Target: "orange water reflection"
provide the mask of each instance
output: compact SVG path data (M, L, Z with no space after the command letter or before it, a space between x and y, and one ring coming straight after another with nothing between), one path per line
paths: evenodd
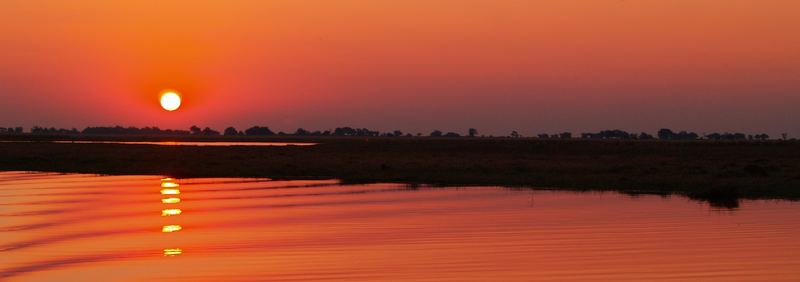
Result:
M162 227L162 231L163 233L167 233L176 232L182 230L182 226L178 225L166 225Z
M183 250L178 248L172 248L170 249L164 249L163 252L164 256L174 256L181 255L183 252Z
M164 216L173 216L182 214L182 210L180 209L164 209L161 211L161 215Z
M166 188L172 188L179 187L180 185L176 183L171 181L172 180L162 180L161 187ZM168 190L166 189L165 189L163 190ZM167 179L169 179L168 177ZM176 188L175 190L177 190Z
M161 194L169 197L160 199L162 203L169 206L175 206L169 204L176 204L181 202L181 198L171 196L180 194L179 185L175 179L171 178L163 178L161 181L161 187L168 188L173 188L171 189L161 189ZM183 230L183 226L176 224L162 225L162 233L171 233ZM163 256L177 256L182 254L183 250L179 248L167 248L163 249ZM182 214L182 210L176 208L162 209L162 216L176 216Z
M697 281L797 281L800 277L800 203L781 201L743 201L737 210L721 210L682 197L628 196L612 193L581 193L480 187L462 188L411 188L397 184L343 185L335 181L278 181L251 179L165 179L149 176L105 176L14 173L0 173L0 281L143 281L154 280L191 281L326 280L357 281L438 280L461 281L529 281L550 280L573 281ZM183 211L178 215L160 216L154 212L175 209ZM175 187L163 188L162 183L175 183Z
M160 201L165 204L169 204L180 203L181 199L180 198L172 197L170 198L165 198Z
M180 194L180 190L176 189L164 189L160 190L161 194L166 195L176 195Z

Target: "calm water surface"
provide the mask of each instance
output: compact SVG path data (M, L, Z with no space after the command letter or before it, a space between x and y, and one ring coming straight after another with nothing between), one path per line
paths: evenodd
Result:
M736 210L723 210L679 197L640 196L635 198L613 193L582 193L504 189L492 187L454 188L410 188L398 184L343 185L335 181L272 181L265 179L202 179L180 180L149 176L99 176L69 174L0 172L0 281L257 281L358 280L471 281L625 280L720 281L800 281L800 203L781 201L746 201Z

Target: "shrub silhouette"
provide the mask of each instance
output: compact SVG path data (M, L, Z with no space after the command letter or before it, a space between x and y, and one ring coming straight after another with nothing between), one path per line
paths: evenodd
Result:
M274 135L276 134L267 127L255 126L245 130L245 134L251 136L265 136Z
M237 130L233 127L229 127L224 130L224 135L227 136L232 136L237 135L239 134Z

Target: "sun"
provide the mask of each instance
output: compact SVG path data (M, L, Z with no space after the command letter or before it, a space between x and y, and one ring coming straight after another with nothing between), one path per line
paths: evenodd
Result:
M174 111L178 109L181 105L181 96L177 92L173 91L164 91L161 96L160 103L163 109L169 111Z

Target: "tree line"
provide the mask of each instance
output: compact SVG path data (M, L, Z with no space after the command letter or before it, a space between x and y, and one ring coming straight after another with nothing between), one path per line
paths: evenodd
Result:
M303 128L299 128L293 132L274 131L266 126L255 126L242 130L238 130L234 127L227 127L221 132L208 127L191 126L188 130L161 129L157 127L124 127L120 126L106 127L88 127L83 130L33 126L29 134L60 135L168 135L229 136L340 136L363 137L420 137L424 136L448 138L467 137L500 137L521 138L526 137L515 131L505 136L479 135L478 130L474 128L468 128L466 136L455 132L446 132L435 130L427 134L417 133L408 133L398 130L382 132L365 128L340 127L330 130L307 130ZM581 133L579 137L574 137L571 132L564 132L552 134L538 134L526 138L549 139L614 139L637 140L710 140L742 141L751 140L761 141L770 140L770 135L763 133L754 135L736 132L713 133L700 135L694 132L682 131L675 131L665 128L660 130L654 135L645 132L633 133L617 129L594 132ZM0 127L0 134L25 134L24 127ZM788 133L782 133L777 139L788 140Z

